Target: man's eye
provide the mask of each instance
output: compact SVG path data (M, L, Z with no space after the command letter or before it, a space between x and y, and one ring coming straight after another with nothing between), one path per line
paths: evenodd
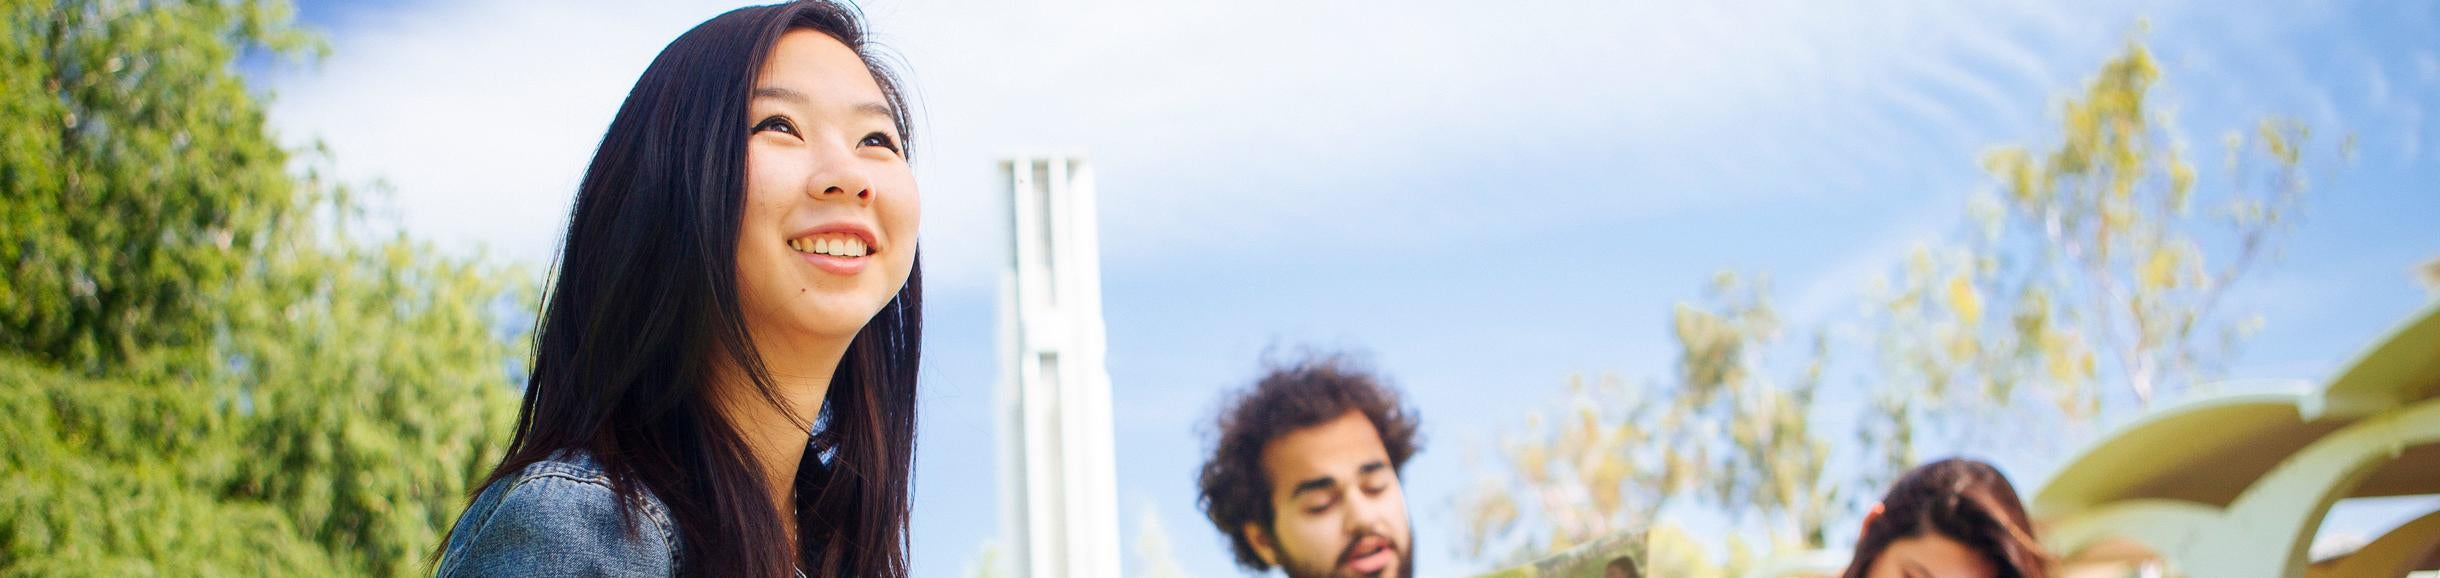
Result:
M773 130L792 135L797 134L797 130L786 118L774 116L766 119L756 124L753 128L753 132L761 132L767 130Z
M1386 471L1370 472L1362 478L1360 487L1367 495L1375 495L1384 491L1395 482L1395 476Z
M861 146L873 146L885 148L893 152L899 152L900 148L896 141L888 135L883 133L876 132L866 136L859 144Z

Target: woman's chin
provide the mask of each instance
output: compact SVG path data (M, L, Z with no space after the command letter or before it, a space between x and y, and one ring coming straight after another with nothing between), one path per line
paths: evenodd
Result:
M838 299L824 299L801 301L791 308L788 324L798 336L820 339L852 339L887 304L886 300L876 301L870 299L847 296L834 296Z

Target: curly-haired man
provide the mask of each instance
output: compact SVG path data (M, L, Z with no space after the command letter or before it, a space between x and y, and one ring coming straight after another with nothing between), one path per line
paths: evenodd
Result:
M1217 417L1217 441L1200 474L1200 503L1210 521L1229 538L1238 565L1256 572L1279 566L1290 578L1334 576L1411 577L1413 536L1400 480L1403 467L1418 449L1417 417L1382 380L1342 357L1321 357L1273 369L1250 388L1232 397Z

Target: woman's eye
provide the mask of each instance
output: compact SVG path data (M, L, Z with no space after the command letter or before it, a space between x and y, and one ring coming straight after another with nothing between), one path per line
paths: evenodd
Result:
M785 117L770 117L756 124L753 128L753 132L761 132L767 130L775 130L783 133L793 135L798 133L795 128Z
M885 148L896 153L900 150L899 146L894 139L883 133L876 132L868 135L858 144L861 146L873 146Z

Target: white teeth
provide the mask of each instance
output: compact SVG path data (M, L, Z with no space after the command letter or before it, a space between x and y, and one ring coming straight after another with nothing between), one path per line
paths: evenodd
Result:
M822 254L844 257L862 257L869 254L871 247L861 239L854 237L809 237L789 240L788 245L794 250L800 252Z

